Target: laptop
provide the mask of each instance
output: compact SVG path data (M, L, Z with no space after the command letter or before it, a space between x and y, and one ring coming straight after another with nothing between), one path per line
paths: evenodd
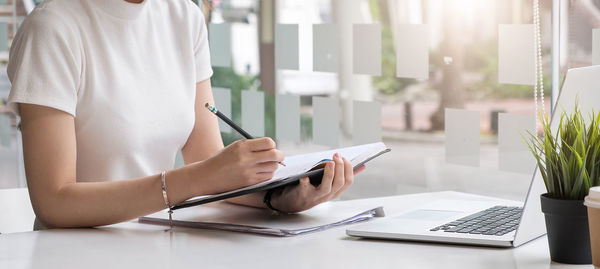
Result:
M351 236L370 238L475 245L506 247L516 247L541 236L546 233L544 218L540 205L540 195L546 192L544 183L539 171L536 166L524 203L515 202L485 197L479 199L453 199L435 200L413 208L401 214L384 218L376 221L357 225L346 230L347 234ZM556 132L561 112L572 113L576 100L579 100L579 106L585 117L600 101L600 65L588 67L568 69L556 107L551 120L551 129Z

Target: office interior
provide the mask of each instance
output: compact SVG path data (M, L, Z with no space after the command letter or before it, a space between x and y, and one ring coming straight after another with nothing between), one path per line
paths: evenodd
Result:
M378 203L373 199L412 198L403 201L423 202L432 193L458 192L525 202L536 164L519 132L541 132L536 112L542 111L550 118L568 70L600 63L600 0L313 0L194 0L204 14L207 26L213 74L211 80L216 106L253 135L271 137L288 156L382 141L391 151L367 164L367 169L357 176L352 186L330 204L343 202L356 213ZM404 268L429 268L443 266L452 268L571 268L551 261L544 236L514 249L505 249L396 241L360 240L346 235L344 226L318 240L319 233L286 238L275 238L224 231L178 228L164 233L165 227L131 221L136 225L69 230L68 249L87 248L78 260L90 262L89 268L149 267L174 268L213 265L220 268L259 267L258 259L269 259L265 267L337 268L340 263L353 268L363 268L372 264L377 268ZM0 0L0 170L0 264L2 268L65 268L85 264L53 260L52 242L37 235L53 231L33 231L34 215L28 198L19 121L6 105L11 86L6 71L10 46L19 26L41 0ZM104 245L108 239L118 241L122 248L109 262L89 253L94 251L94 239ZM1 238L22 233L24 245L37 240L37 244L20 247L27 252L15 257L6 256L10 247ZM225 146L241 138L233 130L220 121L221 133ZM144 245L150 250L133 256L149 258L135 262L124 256ZM254 250L243 254L251 244L271 250L282 249L274 256ZM86 236L89 246L77 242L77 236ZM173 167L183 166L183 160L179 153ZM211 244L217 245L225 253L210 249ZM114 253L106 247L99 254ZM352 262L339 262L335 255ZM384 262L367 261L371 256ZM534 41L539 30L539 45ZM348 252L339 254L336 247ZM362 250L366 256L358 260Z

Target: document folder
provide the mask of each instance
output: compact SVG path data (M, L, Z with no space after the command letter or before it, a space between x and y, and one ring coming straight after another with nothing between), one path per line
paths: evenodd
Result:
M371 209L345 219L326 224L301 228L291 229L262 226L247 225L231 223L205 222L178 220L173 220L173 226L179 227L220 230L228 231L249 233L282 237L286 237L321 231L350 224L367 221L375 218L384 216L384 212L382 207ZM155 224L169 226L169 222L168 218L143 217L138 220L141 223Z

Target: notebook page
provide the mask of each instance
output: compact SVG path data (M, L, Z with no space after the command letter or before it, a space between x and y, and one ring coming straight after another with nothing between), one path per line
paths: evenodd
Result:
M356 146L338 149L291 156L285 158L284 162L287 166L281 166L276 170L273 178L264 182L254 185L254 188L260 184L260 186L274 182L296 175L307 172L322 161L327 159L328 160L333 158L333 154L338 153L350 161L354 166L373 154L381 151L386 148L383 143L379 142L380 143L375 143Z

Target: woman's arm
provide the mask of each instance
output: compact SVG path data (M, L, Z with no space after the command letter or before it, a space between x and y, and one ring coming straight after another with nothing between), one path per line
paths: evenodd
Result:
M161 180L159 175L150 176L141 178L111 182L83 183L76 183L76 141L73 115L49 107L25 104L21 104L20 108L25 166L31 201L37 217L46 225L50 227L71 227L104 225L118 222L144 215L166 208L161 189ZM194 195L188 186L192 185L189 176L193 167L185 167L167 172L168 183L168 195L172 203L176 203Z
M302 179L299 185L283 188L273 194L271 204L276 208L284 212L299 212L310 208L320 203L336 198L353 183L355 173L362 171L364 166L353 172L351 163L344 158L336 154L326 167L323 178L322 183L316 187L310 184L308 178ZM217 118L205 109L204 103L215 104L209 79L196 84L196 101L195 106L196 120L194 128L186 144L182 150L185 164L201 161L213 155L223 148L222 140L218 126ZM266 208L263 202L265 191L227 199L227 201L238 204L262 208Z
M204 105L207 103L215 105L210 80L206 80L196 84L195 117L195 124L192 132L182 150L183 159L186 165L204 160L215 154L224 147L218 124L218 118L213 114L208 112ZM264 192L260 192L229 199L227 201L250 206L259 207L264 207L261 197L264 197Z
M215 105L210 79L197 83L196 88L195 114L196 119L194 128L182 150L182 154L184 159L185 165L204 160L215 154L223 148L223 144L222 139L218 125L218 118L213 114L208 112L204 105L207 103ZM264 196L265 192L259 192L228 199L227 201L234 203L250 206L266 208L262 200Z
M111 224L139 217L166 208L162 194L160 174L139 178L114 181L88 183L76 182L76 143L74 117L68 113L44 106L20 104L21 124L25 166L30 197L36 215L47 227L85 227ZM186 161L193 157L199 160L178 169L167 171L166 176L168 196L171 204L175 204L195 196L222 192L258 183L272 177L278 162L283 160L283 154L275 148L274 142L269 138L238 141L223 149L221 142L210 145L209 151L196 150L202 143L192 146L186 145ZM193 149L193 155L189 152Z
M218 125L218 118L213 114L208 111L205 107L206 102L215 105L210 82L210 78L196 84L195 115L195 125L186 143L182 149L182 153L185 164L189 164L207 159L215 154L223 148L223 144L222 139Z

